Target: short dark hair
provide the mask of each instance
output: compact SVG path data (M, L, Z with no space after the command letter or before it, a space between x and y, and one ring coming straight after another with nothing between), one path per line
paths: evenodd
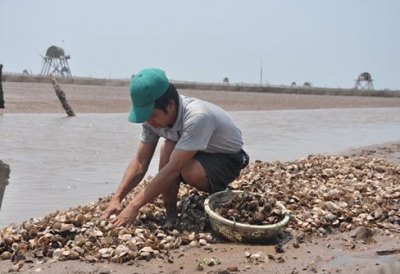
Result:
M155 101L155 105L154 108L162 110L165 113L167 113L167 106L171 99L173 99L177 108L179 105L179 95L175 87L172 83L169 83L169 86L166 92L159 98Z

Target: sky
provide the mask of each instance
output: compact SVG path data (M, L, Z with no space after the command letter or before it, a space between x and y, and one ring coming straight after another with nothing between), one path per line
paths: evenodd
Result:
M125 79L145 68L156 67L165 70L168 78L178 81L188 81L221 83L224 77L228 77L230 83L241 83L279 85L290 85L293 81L300 85L309 81L314 87L353 88L359 73L370 72L375 89L400 90L400 0L337 0L333 1L309 0L247 0L210 0L194 1L182 0L156 1L116 0L112 1L98 0L0 0L0 63L4 66L3 73L22 73L25 69L34 74L40 74L43 66L43 58L48 48L53 45L61 47L72 57L68 62L72 75L82 77Z

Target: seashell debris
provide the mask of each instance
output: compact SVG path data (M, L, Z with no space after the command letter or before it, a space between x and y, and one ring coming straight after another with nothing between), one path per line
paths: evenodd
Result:
M400 166L376 158L315 155L288 162L268 162L256 161L243 169L239 178L230 184L229 188L263 195L281 203L289 210L292 217L287 229L320 236L336 231L349 231L361 227L393 234L400 232ZM187 185L180 187L178 206L180 221L174 229L163 230L162 225L167 218L161 197L156 198L154 202L142 208L134 226L127 228L114 226L107 220L99 219L111 199L111 195L100 199L96 202L66 210L60 210L39 218L32 218L19 224L12 224L0 229L0 258L4 260L12 260L15 264L50 258L54 260L79 260L91 263L104 261L118 263L137 260L150 260L154 258L169 259L173 250L183 245L197 247L215 243L216 239L211 235L209 221L203 206L206 195ZM123 201L124 206L151 180L150 176L131 192ZM252 201L247 201L244 206L250 206L243 213L249 212L254 205Z
M222 217L226 219L245 224L256 225L268 225L275 224L281 221L283 217L281 208L276 205L276 199L272 196L265 196L258 193L249 193L247 190L235 196L233 199L223 203L214 211Z

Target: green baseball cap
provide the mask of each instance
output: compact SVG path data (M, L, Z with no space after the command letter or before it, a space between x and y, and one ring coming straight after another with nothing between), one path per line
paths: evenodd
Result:
M128 117L128 121L135 123L142 123L149 119L154 108L155 102L159 98L167 91L169 86L169 82L163 70L155 68L149 68L142 70L132 78L129 87L130 97L131 95L132 106Z

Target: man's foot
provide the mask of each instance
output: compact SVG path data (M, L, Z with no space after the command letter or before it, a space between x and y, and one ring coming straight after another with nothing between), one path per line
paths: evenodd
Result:
M167 216L167 218L163 225L162 224L162 229L165 230L171 230L177 228L177 227L179 224L179 219L177 217L173 218L168 218Z

